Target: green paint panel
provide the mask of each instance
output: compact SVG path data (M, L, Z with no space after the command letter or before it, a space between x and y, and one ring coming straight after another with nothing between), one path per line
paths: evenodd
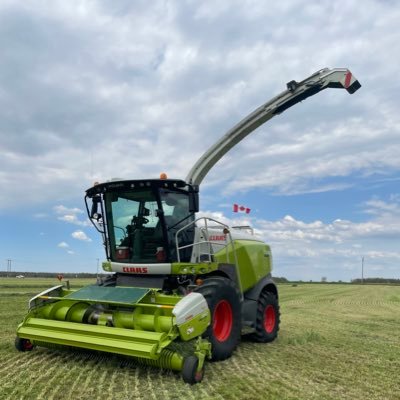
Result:
M36 318L29 318L23 325L18 328L17 335L23 338L27 338L34 342L37 341L47 343L53 343L65 346L81 347L88 349L120 354L131 356L157 359L159 351L171 343L172 339L168 337L166 333L140 331L128 329L111 328L103 326L78 324L73 322L55 321Z
M242 289L244 292L252 287L271 271L272 267L272 258L270 248L269 246L262 242L253 240L246 240L243 239L239 240L234 240L234 246L238 263L239 273ZM222 263L226 262L226 250L225 248L214 254L215 260ZM232 246L229 246L228 250L229 260L235 260L232 249Z
M84 287L64 297L66 299L70 299L84 301L114 302L123 303L134 304L141 300L144 296L150 292L150 289L145 288L123 287L107 287L95 286L93 285Z
M62 345L77 347L126 355L153 359L157 359L161 350L171 343L174 338L169 336L164 332L152 332L137 330L123 329L119 328L58 321L35 318L28 318L17 330L17 335L22 338L27 338L34 342L51 343Z

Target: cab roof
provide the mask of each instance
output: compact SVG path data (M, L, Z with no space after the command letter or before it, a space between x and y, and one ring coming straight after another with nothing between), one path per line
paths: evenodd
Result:
M143 179L141 180L114 180L102 183L95 184L94 186L86 190L86 194L88 197L92 197L98 194L109 192L114 192L127 191L134 190L140 188L157 188L174 189L176 188L183 189L186 187L192 187L183 180L169 179Z

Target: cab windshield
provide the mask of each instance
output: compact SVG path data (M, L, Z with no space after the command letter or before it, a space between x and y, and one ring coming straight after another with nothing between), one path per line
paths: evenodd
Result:
M111 259L115 261L135 263L152 263L174 261L176 257L175 235L176 231L193 220L193 214L189 213L189 202L187 192L181 191L173 191L161 189L143 188L144 189L123 192L105 193L105 200L109 240L110 240Z

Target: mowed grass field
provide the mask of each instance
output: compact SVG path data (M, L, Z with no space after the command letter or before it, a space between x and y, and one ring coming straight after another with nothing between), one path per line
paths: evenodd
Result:
M160 399L337 399L400 399L400 286L315 284L280 285L281 323L279 338L271 344L256 344L244 337L235 354L224 362L207 363L205 376L202 384L191 386L184 383L179 374L138 365L129 359L111 355L81 351L67 351L38 348L31 352L19 353L14 348L15 328L26 313L28 299L42 290L58 283L55 279L22 279L0 278L0 399ZM94 280L71 280L72 288L92 283Z

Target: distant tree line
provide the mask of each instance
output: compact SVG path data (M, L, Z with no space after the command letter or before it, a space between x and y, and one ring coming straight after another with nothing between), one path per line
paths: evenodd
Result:
M105 274L87 273L67 273L45 272L14 272L0 271L0 277L14 277L21 276L25 277L52 278L57 278L58 275L62 275L64 279L73 278L95 278L98 276L105 276Z
M355 279L351 280L351 283L354 284L360 284L364 283L371 284L396 284L400 285L400 279L384 278L364 278L363 280L359 278L357 279Z
M273 280L277 283L290 283L290 282L287 278L283 277L273 277Z
M334 281L328 281L326 277L322 277L320 281L315 280L315 281L309 280L311 281L295 280L291 281L284 277L272 277L276 283L294 283L298 284L307 283L312 283L319 284L317 283L334 284L363 284L361 283L368 284L385 284L400 285L400 279L388 278L378 278L380 277L372 278L364 278L363 282L360 278L351 280L351 282L343 282L342 280Z
M56 278L60 275L62 275L63 279L76 278L92 278L107 276L103 272L102 274L90 273L74 273L38 272L14 272L0 271L0 277L15 277L20 276L27 277L48 278ZM381 278L377 277L375 278L365 278L363 280L359 278L351 280L350 284L391 284L400 285L400 279L388 278ZM327 281L327 277L322 277L320 282L316 281L304 281L300 280L296 281L291 281L284 277L272 277L276 283L327 283L331 284L340 283L346 283L348 282L336 281Z

